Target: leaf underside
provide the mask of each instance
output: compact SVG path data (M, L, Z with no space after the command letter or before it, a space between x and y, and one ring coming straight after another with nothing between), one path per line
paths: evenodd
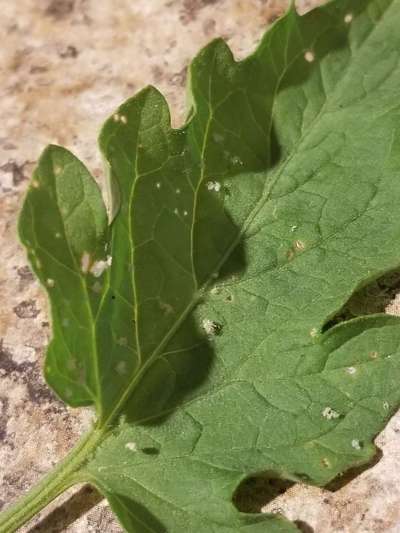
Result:
M256 473L323 486L349 468L369 462L375 453L373 439L400 404L400 330L398 318L378 315L354 319L325 331L324 327L359 287L400 266L400 167L400 2L393 0L337 0L300 17L293 8L266 33L254 54L238 63L223 40L212 41L190 65L191 117L181 129L171 129L167 102L152 86L124 103L104 125L99 141L109 175L110 209L116 214L110 226L100 192L88 171L71 153L55 145L45 149L33 177L20 218L20 234L36 274L46 288L51 304L53 334L45 366L47 382L71 406L94 405L104 440L81 468L80 475L106 496L124 528L130 532L290 532L298 528L279 515L238 513L231 498L241 481Z

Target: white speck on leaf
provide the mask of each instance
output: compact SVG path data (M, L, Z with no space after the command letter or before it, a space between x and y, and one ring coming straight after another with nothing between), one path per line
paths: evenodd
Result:
M131 451L136 452L137 450L137 446L135 442L129 442L125 444L125 448L126 448Z
M57 238L57 239L61 238L61 233L60 232L56 232L55 234L55 238Z
M90 256L88 252L84 252L82 255L81 260L81 269L83 273L87 273L89 269L90 263Z
M292 227L291 225L291 232L293 232L299 227L297 225L293 225Z
M322 416L325 418L329 420L338 418L341 415L333 409L327 405L322 412Z
M294 243L294 245L295 249L299 251L303 251L305 248L305 244L304 242L300 240L296 240Z
M54 287L55 283L56 282L52 279L50 278L49 277L46 281L47 286L51 288Z
M102 287L101 283L97 282L95 282L91 287L93 292L97 293L101 293L102 289Z
M117 113L116 112L113 116L113 120L116 122L119 122L120 118L120 115Z
M159 182L156 183L156 188L159 189L161 188L161 183Z
M214 141L218 143L223 142L224 138L224 136L218 133L214 133L213 136Z
M305 52L304 57L306 61L310 63L314 61L315 60L315 56L313 52L309 50Z
M96 277L100 277L107 268L111 267L112 261L112 256L107 256L106 260L101 260L94 262L94 263L90 269L91 274L92 274Z
M174 214L177 215L179 214L179 212L178 208L175 208L174 210Z
M232 163L238 165L243 165L243 161L241 160L239 156L234 156L232 159Z
M40 184L38 180L32 180L31 185L33 186L31 187L38 188L40 187Z
M312 328L310 332L310 336L312 337L316 337L318 335L318 331L317 328Z
M361 449L361 445L359 440L355 439L354 438L351 442L351 445L354 449L359 450Z
M125 115L121 115L120 117L120 121L124 124L127 124L128 121L126 116Z
M383 407L385 410L389 410L389 403L386 401L383 402Z
M177 193L175 194L180 194L181 193L181 189L179 188L177 188L175 192Z
M127 346L128 342L126 337L121 337L117 340L117 344L121 346Z
M347 373L351 375L354 375L357 371L358 370L354 367L347 367L346 370Z
M184 216L188 216L188 211L186 210L184 210L183 213Z
M353 14L351 13L347 13L349 14L346 14L344 18L344 22L347 24L350 24L351 23L353 19Z
M126 374L127 370L127 365L126 361L119 361L116 366L115 368L117 373L120 375L122 375Z

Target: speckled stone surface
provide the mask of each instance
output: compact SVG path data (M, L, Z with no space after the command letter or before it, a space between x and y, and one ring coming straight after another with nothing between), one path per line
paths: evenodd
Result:
M25 255L16 238L16 222L27 180L43 147L51 141L66 146L84 161L100 181L102 173L96 139L100 125L118 104L150 82L160 88L170 102L175 126L184 118L185 67L201 46L217 35L226 38L238 57L243 57L253 49L265 28L286 8L286 1L279 0L0 0L1 19L0 78L0 106L1 120L0 141L0 298L0 509L18 497L65 455L83 430L89 426L92 416L89 410L72 411L58 401L42 380L41 367L44 351L49 335L49 320L43 295L27 266ZM281 510L308 531L340 533L400 532L400 417L396 416L376 442L384 454L377 464L333 493L325 490L295 486L269 504L264 510ZM82 488L67 504L61 505L76 490L65 495L51 507L61 506L47 518L45 513L22 531L30 531L83 533L98 532L115 533L121 531L104 502L86 488ZM400 315L400 299L390 303L390 311ZM297 2L303 10L322 1Z

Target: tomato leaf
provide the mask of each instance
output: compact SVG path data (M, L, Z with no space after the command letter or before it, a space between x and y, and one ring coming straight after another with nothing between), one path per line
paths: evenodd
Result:
M171 129L168 106L161 94L151 86L123 104L105 124L99 140L108 170L114 219L108 228L100 193L87 170L70 154L57 146L45 150L34 176L21 215L20 232L37 276L46 287L51 303L53 335L46 362L46 380L70 406L94 404L98 416L93 443L68 475L93 484L106 496L124 528L129 532L292 531L297 527L279 515L240 514L231 500L239 484L249 476L264 471L270 477L324 486L348 468L367 463L375 455L374 438L400 404L400 324L398 318L381 315L363 317L329 328L329 322L357 289L399 266L400 240L399 201L400 126L398 101L400 78L400 3L390 0L337 0L300 17L293 8L266 33L255 53L238 63L225 43L217 39L200 52L190 67L191 117L181 129Z

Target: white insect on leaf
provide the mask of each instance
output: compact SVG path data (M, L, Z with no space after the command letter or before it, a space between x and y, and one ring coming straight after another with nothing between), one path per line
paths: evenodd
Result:
M206 186L209 191L213 191L218 192L221 190L221 183L217 181L208 181L206 184Z
M327 419L330 420L338 418L340 415L338 412L331 408L331 407L328 406L324 408L322 412L322 416Z
M203 319L202 322L202 327L206 333L206 334L210 336L214 336L218 334L221 330L221 326L216 322L212 320L208 319Z
M110 256L107 256L106 260L99 260L94 262L90 269L90 273L94 275L96 277L100 277L103 273L104 271L110 267L111 267L112 261L112 256L108 255Z

